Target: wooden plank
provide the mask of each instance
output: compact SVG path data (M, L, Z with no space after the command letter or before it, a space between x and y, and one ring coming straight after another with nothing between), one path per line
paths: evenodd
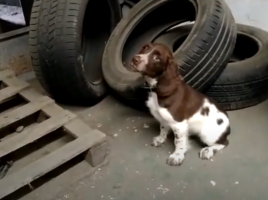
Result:
M79 119L76 119L68 123L63 126L64 130L65 130L75 137L79 137L83 136L87 134L96 134L96 132L92 132L93 129L87 125ZM101 136L104 137L106 135L100 132ZM94 135L90 136L94 138Z
M0 81L1 81L5 78L11 77L15 76L15 74L12 70L6 69L7 70L0 71Z
M54 104L43 108L42 110L47 116L51 117L58 114L58 113L66 111L64 109L56 104Z
M31 88L26 90L25 90L20 93L23 98L24 98L28 101L34 101L39 98L43 96L42 94ZM45 115L52 116L56 115L60 112L64 111L66 109L64 109L58 105L57 104L53 104L48 107L44 107L42 110L47 114Z
M25 27L17 29L3 33L1 33L0 38L0 42L5 40L5 41L11 38L16 36L17 37L23 34L27 34L29 31L29 26Z
M107 141L104 142L95 146L91 147L85 157L85 160L93 167L95 167L103 162L107 156L109 151L109 147Z
M0 115L0 128L6 127L7 126L15 122L32 114L40 110L45 106L51 103L54 103L54 101L48 97L47 96L43 96L37 100L29 103L25 105L15 109L2 115Z
M29 86L29 84L23 81L21 81L15 77L11 77L13 78L5 79L2 81L8 85L9 86L5 88L1 90L0 91L0 103L3 103L10 99L10 98Z
M8 77L10 78L6 78L2 80L5 84L6 82L6 85L11 86L19 86L23 85L25 86L29 86L29 83L26 82L21 80L16 77Z
M75 157L89 149L91 146L95 145L96 141L101 139L99 134L96 134L100 137L92 139L90 134L78 138L71 142L63 146L55 151L36 161L32 163L18 171L11 174L0 180L0 199L12 193L22 187L28 184L49 172L50 171L65 163Z
M34 89L32 88L28 88L30 89L22 90L24 91L20 92L20 95L28 101L34 101L44 96L48 96L43 94L42 94L38 92Z
M63 126L64 130L68 132L74 136L75 137L82 137L85 135L89 135L92 139L96 140L96 138L101 138L97 141L96 141L95 145L91 147L87 154L85 158L88 163L92 166L94 167L103 162L108 153L108 145L106 141L106 135L103 133L97 130L92 131L92 128L91 128L79 119L76 119L68 123Z
M33 126L26 130L18 134L16 134L10 138L6 140L3 140L0 144L0 158L24 146L31 143L48 134L63 126L66 123L71 120L75 118L76 116L70 112L66 111L62 112L57 115L48 119L37 125Z

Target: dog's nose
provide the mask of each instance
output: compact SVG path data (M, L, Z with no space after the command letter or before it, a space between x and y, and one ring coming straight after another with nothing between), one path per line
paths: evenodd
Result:
M140 57L138 56L134 56L132 60L132 61L134 65L138 65L140 62Z

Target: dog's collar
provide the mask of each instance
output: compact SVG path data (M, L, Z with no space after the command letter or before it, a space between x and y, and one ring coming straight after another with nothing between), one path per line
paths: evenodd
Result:
M156 94L156 87L150 87L149 86L150 92L155 92Z
M149 92L156 92L156 85L154 86L149 85L149 83L145 81L145 86L149 88L148 89L151 91Z

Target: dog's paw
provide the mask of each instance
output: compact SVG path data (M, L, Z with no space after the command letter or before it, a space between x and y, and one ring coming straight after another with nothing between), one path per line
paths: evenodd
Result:
M162 136L156 136L158 137L154 137L151 143L151 146L158 147L163 146L161 145L165 142L164 138L160 137Z
M210 147L206 147L202 149L201 150L199 154L199 156L201 159L205 159L210 160L214 155L213 149L209 148Z
M179 154L171 154L167 160L166 163L171 166L177 166L181 165L185 157L185 155L181 153Z

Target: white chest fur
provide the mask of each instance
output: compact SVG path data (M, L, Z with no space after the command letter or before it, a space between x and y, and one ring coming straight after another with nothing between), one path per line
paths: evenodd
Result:
M173 118L169 112L168 113L167 109L159 106L157 95L155 92L150 92L149 97L146 103L146 104L149 109L151 113L160 123L171 124L174 122L175 122Z
M156 93L154 92L150 92L149 95L148 99L146 103L146 104L149 109L151 113L157 120L162 120L160 119L159 110L159 106Z
M150 92L149 97L146 103L147 107L149 108L150 112L161 124L165 124L169 126L173 126L172 125L177 123L169 112L166 108L160 107L158 100L157 94L154 92ZM155 87L157 84L157 80L146 76L144 77L146 81L151 87Z

